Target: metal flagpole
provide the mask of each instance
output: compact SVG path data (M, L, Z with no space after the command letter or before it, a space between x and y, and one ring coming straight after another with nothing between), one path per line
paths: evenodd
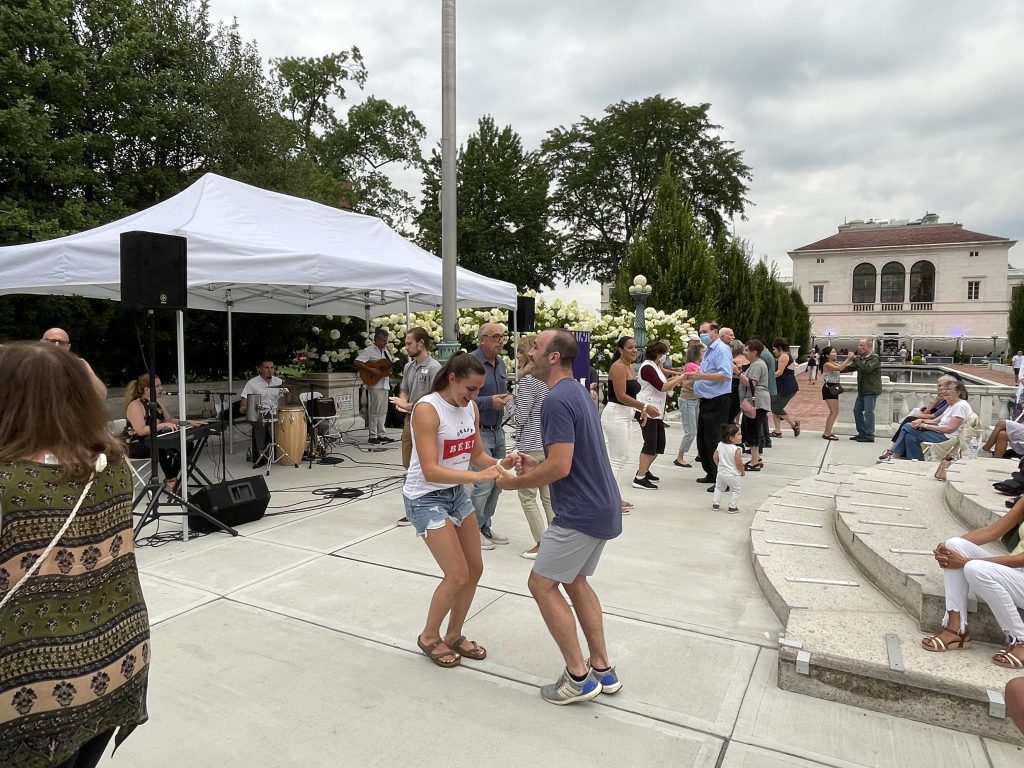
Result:
M445 361L458 350L457 267L457 186L455 133L456 127L456 0L442 0L442 127L441 154L442 180L440 198L442 229L442 317L443 339L438 348L437 356L440 361Z

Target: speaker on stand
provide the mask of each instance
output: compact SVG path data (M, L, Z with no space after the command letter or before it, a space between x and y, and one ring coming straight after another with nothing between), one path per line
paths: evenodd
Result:
M531 296L517 296L516 321L515 331L519 333L532 333L535 329L535 298Z
M121 301L125 306L145 310L167 309L178 310L187 310L187 241L185 237L142 231L133 231L120 234Z

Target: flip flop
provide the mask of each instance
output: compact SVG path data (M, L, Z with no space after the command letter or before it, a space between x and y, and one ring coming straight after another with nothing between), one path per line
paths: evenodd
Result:
M420 637L417 637L417 644L421 651L430 658L432 662L441 667L446 668L452 668L461 664L461 658L460 654L450 649L442 651L437 647L445 644L442 638L431 644L427 644L422 641ZM453 657L445 661L445 657Z
M794 436L797 437L800 435L801 430L800 423L799 421L795 421L793 428Z
M456 651L464 657L476 660L482 660L486 658L487 654L486 650L474 641L469 641L465 636L461 636L453 642L449 641L445 643L450 648Z

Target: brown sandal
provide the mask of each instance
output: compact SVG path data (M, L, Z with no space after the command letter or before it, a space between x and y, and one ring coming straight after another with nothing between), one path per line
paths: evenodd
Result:
M1024 660L1013 654L1012 649L1017 646L1011 646L996 653L992 658L993 662L998 666L1009 669L1018 670L1024 668Z
M921 644L926 651L935 652L945 652L951 650L965 650L970 647L971 641L967 631L957 632L943 629L951 634L955 635L957 639L948 641L943 641L938 634L929 636L922 639Z
M482 660L486 658L487 654L486 650L474 641L469 641L465 636L461 636L454 641L445 641L446 645L463 656L475 660Z
M460 654L450 648L446 650L440 650L437 646L447 645L442 638L431 644L424 643L419 636L417 639L417 644L421 651L430 658L432 662L441 667L446 668L451 668L457 666L461 663L461 658ZM446 660L446 657L453 657Z

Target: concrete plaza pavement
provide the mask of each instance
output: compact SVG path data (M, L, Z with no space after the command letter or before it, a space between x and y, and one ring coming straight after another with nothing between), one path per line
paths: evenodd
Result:
M149 699L151 720L100 765L177 766L415 766L654 765L736 768L835 766L993 768L1020 764L1024 751L1013 745L780 690L774 682L780 624L759 590L751 564L748 529L754 509L771 494L821 470L873 465L880 445L825 441L814 431L776 439L763 472L747 474L737 515L713 511L697 470L671 465L679 425L669 431L670 452L652 467L662 479L658 491L627 488L624 496L636 505L619 538L610 542L592 582L602 601L610 654L624 685L618 694L558 709L541 700L537 686L554 680L563 668L560 657L525 586L531 563L518 555L532 543L516 493L502 494L493 526L512 542L483 553L485 569L465 633L488 648L488 659L447 671L431 664L414 645L440 572L411 528L394 526L402 511L399 444L379 453L344 446L345 463L333 466L274 467L267 481L273 492L267 517L240 527L237 539L218 534L137 549L154 635ZM324 499L316 490L342 487L376 488L355 500ZM230 476L253 474L238 454L227 457ZM163 519L160 529L173 532L176 522Z

